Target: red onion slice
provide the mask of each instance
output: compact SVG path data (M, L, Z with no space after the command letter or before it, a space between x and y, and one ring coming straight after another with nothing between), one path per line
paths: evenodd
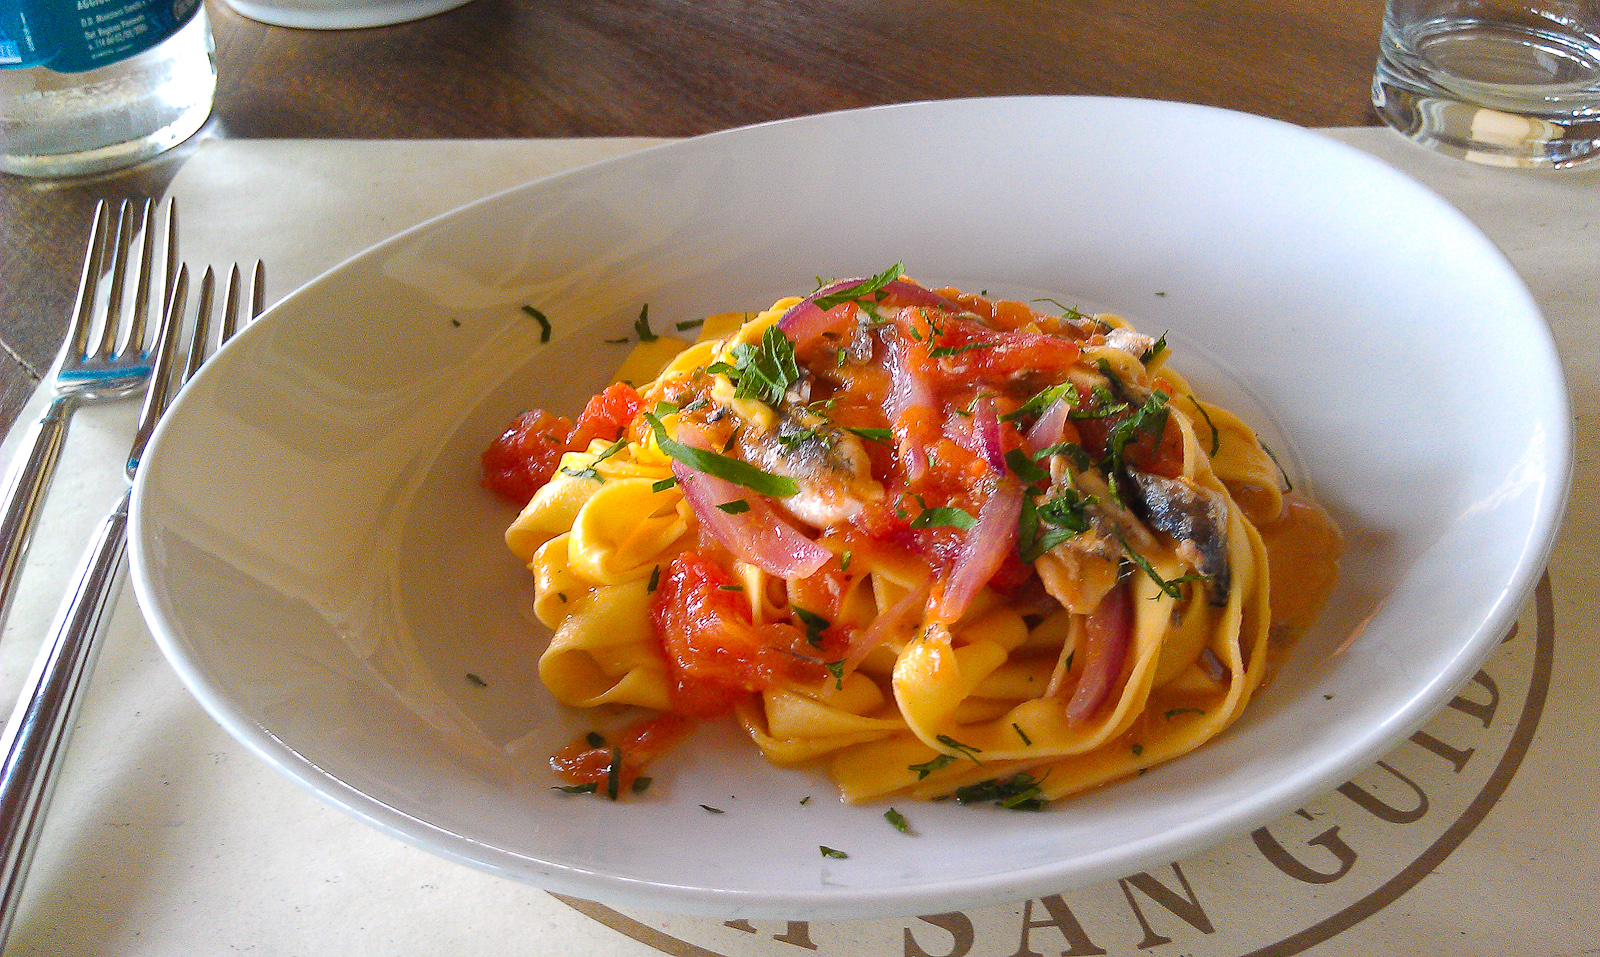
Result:
M1090 614L1087 621L1083 671L1066 708L1066 715L1069 725L1078 725L1088 720L1107 698L1122 666L1132 641L1133 613L1127 582L1120 582L1109 591Z
M1022 485L1008 475L1000 480L998 487L981 508L976 524L967 532L937 607L937 618L948 623L958 620L979 590L987 585L1015 545L1018 532L1018 521L1024 494Z
M843 668L845 672L853 671L870 652L902 630L909 620L921 620L932 583L931 577L908 593L885 613L876 617L868 627L855 632L845 656Z
M802 349L816 338L828 332L840 331L854 316L850 309L837 314L819 308L814 300L832 295L869 281L867 276L836 281L820 288L786 311L776 325L790 339L796 349ZM885 285L882 290L896 295L915 305L939 308L957 312L965 311L960 305L908 280L895 279Z
M812 575L833 557L830 551L808 537L777 512L762 495L674 460L671 468L700 523L735 556L772 574L787 579ZM677 431L679 441L704 449L711 448L700 429L680 422ZM748 504L747 510L732 515L718 506L740 500Z
M902 423L906 413L913 410L922 410L927 415L915 417L927 422L937 422L940 417L933 390L929 384L914 373L906 359L908 345L903 339L891 337L886 362L891 380L891 387L885 402L885 410L897 437L897 449L903 468L912 483L919 481L927 468L926 450L920 436L913 435L912 423Z
M992 396L984 395L978 399L973 412L973 436L978 447L977 451L997 474L1005 474L1005 464L1001 425L995 403Z
M1024 447L1031 457L1041 450L1057 443L1069 416L1071 406L1065 398L1060 398L1050 405L1030 429L1024 438Z

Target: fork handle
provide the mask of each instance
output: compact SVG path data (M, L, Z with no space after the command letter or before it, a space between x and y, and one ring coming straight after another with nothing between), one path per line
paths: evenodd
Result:
M106 516L78 571L78 579L52 626L51 637L40 650L16 707L0 739L0 791L0 944L7 939L21 898L28 867L48 808L57 770L98 651L99 642L126 565L129 493L125 493L118 505Z
M6 621L41 505L60 458L75 400L69 397L57 397L23 440L29 450L25 456L19 454L8 478L0 514L0 629Z

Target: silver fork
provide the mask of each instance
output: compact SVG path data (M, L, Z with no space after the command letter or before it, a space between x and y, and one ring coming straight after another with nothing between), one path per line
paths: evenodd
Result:
M57 769L97 654L99 638L121 580L127 557L127 524L132 482L148 441L172 396L207 359L214 276L209 267L202 278L187 358L174 388L172 371L177 362L189 282L187 266L179 270L161 324L150 383L125 470L131 488L106 517L79 567L79 576L52 625L52 636L42 647L0 743L0 927L0 949L10 933L38 834L46 815ZM240 276L237 265L230 274L221 326L217 338L218 348L232 336L239 322ZM248 316L252 320L261 310L264 270L258 261L251 286Z
M71 324L52 372L53 401L24 441L27 453L19 454L6 486L0 514L0 628L4 625L42 501L56 469L72 414L81 404L132 395L149 381L151 367L147 333L155 231L150 200L137 215L133 204L123 200L113 228L110 206L103 200L97 204ZM170 293L174 279L177 220L175 205L169 202L165 225L163 302ZM137 219L143 224L131 319L124 328L126 281ZM98 339L90 352L101 283L108 270L110 278Z

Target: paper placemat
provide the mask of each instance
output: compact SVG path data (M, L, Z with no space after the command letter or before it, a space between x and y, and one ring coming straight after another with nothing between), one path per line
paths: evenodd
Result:
M1600 173L1532 174L1477 168L1420 150L1384 129L1326 131L1418 178L1456 205L1506 251L1549 317L1565 361L1577 418L1577 473L1570 511L1547 576L1499 650L1438 717L1374 766L1280 820L1203 853L1102 884L997 907L861 922L720 921L618 909L562 898L433 857L368 827L295 786L238 746L203 713L159 655L128 593L117 608L10 941L13 954L540 954L1017 957L1116 954L1208 955L1531 954L1571 957L1600 950L1600 806L1589 783L1600 769L1594 696L1600 685L1594 550L1600 515L1592 477L1600 434ZM535 141L205 141L170 184L183 216L183 258L192 264L267 261L273 300L373 243L445 210L539 176L659 143L631 139ZM120 467L136 411L127 403L80 412L0 649L0 693L13 700L92 526L122 491ZM20 423L43 408L37 395Z

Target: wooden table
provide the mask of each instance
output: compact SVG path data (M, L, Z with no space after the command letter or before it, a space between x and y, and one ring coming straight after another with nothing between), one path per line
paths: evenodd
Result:
M1381 0L1122 0L509 0L475 0L442 15L395 27L332 32L280 29L248 21L217 1L209 3L220 75L213 121L201 135L240 138L461 138L694 135L741 125L831 110L937 98L1024 94L1095 94L1179 100L1252 112L1308 126L1372 125L1369 86L1383 6ZM0 431L8 427L54 356L66 327L92 204L98 197L159 195L182 161L183 148L154 162L98 180L50 183L0 176ZM1162 147L1150 139L1131 139L1129 152Z

